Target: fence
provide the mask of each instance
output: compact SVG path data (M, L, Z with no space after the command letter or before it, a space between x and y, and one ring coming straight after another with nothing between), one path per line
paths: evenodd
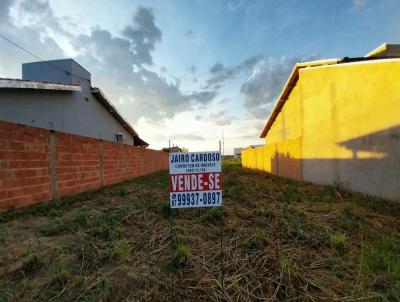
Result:
M168 168L168 154L164 152L105 141L97 139L39 128L0 121L0 208L19 207L42 201L49 200L55 197L63 196L99 188Z

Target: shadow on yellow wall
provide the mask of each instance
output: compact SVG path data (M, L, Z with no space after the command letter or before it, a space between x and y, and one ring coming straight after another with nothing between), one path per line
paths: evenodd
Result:
M275 175L322 184L329 184L340 183L350 189L390 199L400 200L400 123L399 125L374 132L344 141L335 143L340 147L349 150L353 156L346 158L339 157L325 158L302 158L302 144L301 139L244 150L242 154L242 163L244 167L252 168L266 171ZM317 144L314 148L320 148Z

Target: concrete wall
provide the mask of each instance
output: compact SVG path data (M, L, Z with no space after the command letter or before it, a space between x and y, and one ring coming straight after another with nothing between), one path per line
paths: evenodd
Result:
M55 197L68 195L98 188L151 173L159 170L168 168L168 153L144 148L103 141L96 139L12 123L0 121L0 208L19 207L51 199Z
M24 63L22 66L22 79L27 80L41 81L62 83L69 84L84 84L88 87L91 86L87 84L91 82L91 74L76 62L71 59L65 59L61 60L56 60L41 62Z
M399 87L400 71L400 59L395 59L361 62L299 69L299 80L266 137L267 146L260 149L264 152L261 156L256 149L243 150L242 161L245 167L257 168L279 175L297 178L321 184L332 184L339 183L350 189L394 200L400 200L400 91ZM276 164L275 171L272 164ZM273 151L270 146L275 146ZM281 167L285 167L283 173Z
M82 92L70 92L39 90L18 89L0 89L0 120L38 127L90 137L110 141L115 141L115 133L121 133L125 134L127 144L133 144L133 138L120 124L87 89L83 89Z

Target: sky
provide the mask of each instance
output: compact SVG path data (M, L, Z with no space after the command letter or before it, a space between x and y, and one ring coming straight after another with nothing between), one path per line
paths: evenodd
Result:
M213 0L148 1L125 0L116 1L102 0L69 1L65 0L0 0L0 33L44 60L73 58L92 74L92 85L101 89L144 140L150 143L150 148L157 149L168 146L168 142L193 151L205 151L218 150L218 141L224 137L224 154L233 154L233 148L263 143L259 136L295 62L344 57L361 57L383 43L400 43L400 0L288 0L284 1L254 0L219 1ZM0 38L0 77L21 78L21 63L38 60Z

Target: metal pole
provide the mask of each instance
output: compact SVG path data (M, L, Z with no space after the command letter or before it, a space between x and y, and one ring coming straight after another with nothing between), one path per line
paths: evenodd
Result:
M171 302L175 301L174 300L174 270L173 264L174 266L173 258L174 260L174 247L173 228L173 209L170 205L170 230L171 248L171 263L170 282L170 294Z
M221 273L221 286L223 298L225 296L224 283L224 263L223 244L223 223L224 225L223 218L223 213L222 206L220 206L220 245L221 261L220 266L221 264L221 269L220 267Z

